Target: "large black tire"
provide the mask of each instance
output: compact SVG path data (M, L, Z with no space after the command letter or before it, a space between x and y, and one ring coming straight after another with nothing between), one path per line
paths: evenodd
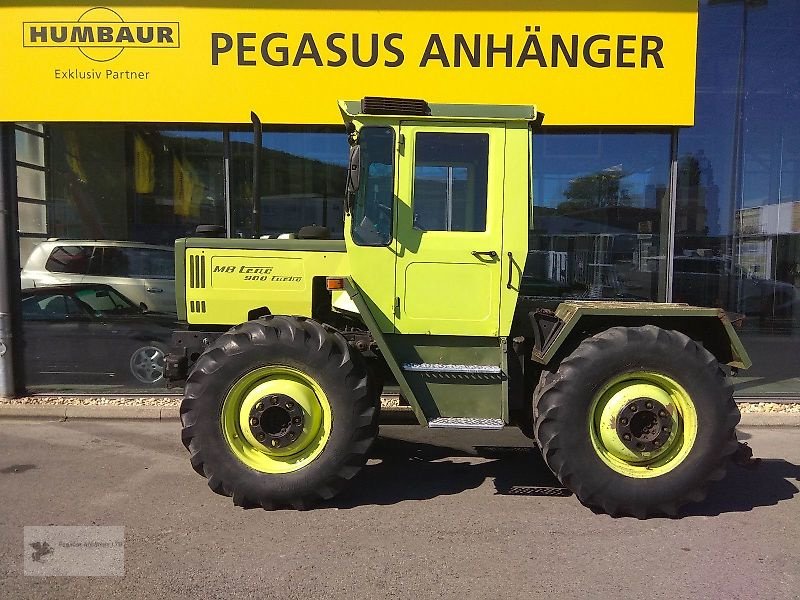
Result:
M333 497L362 467L378 431L379 395L370 387L362 356L351 349L340 334L314 321L299 317L267 316L238 326L221 336L198 360L189 376L180 410L182 425L182 441L191 454L191 464L197 472L208 479L208 484L215 493L233 497L234 504L245 507L260 506L267 510L287 506L305 510L318 502ZM221 425L222 407L226 396L234 383L245 375L265 365L280 365L297 369L313 377L327 397L332 415L330 435L322 451L313 461L299 470L287 473L265 473L249 467L235 456L226 442Z
M732 388L714 356L682 333L651 326L637 327L614 327L586 339L553 370L545 370L533 395L535 436L547 464L562 483L574 492L580 501L586 505L614 516L628 515L642 518L657 514L676 515L683 504L704 500L708 483L723 478L730 458L737 448L735 428L741 416L732 398ZM682 386L690 396L697 413L697 435L687 457L670 471L656 477L634 478L618 472L607 465L596 452L589 435L590 412L595 398L604 385L616 377L639 371L655 372L670 378Z

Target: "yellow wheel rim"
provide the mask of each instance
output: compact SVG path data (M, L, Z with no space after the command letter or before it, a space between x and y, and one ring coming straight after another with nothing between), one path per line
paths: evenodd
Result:
M331 409L327 397L315 380L305 373L292 367L275 365L256 369L236 381L227 394L221 411L221 426L227 445L236 458L252 469L271 474L289 473L303 468L316 459L324 448L330 436L332 421Z
M690 396L683 387L670 378L656 372L643 371L624 374L608 382L594 398L589 415L588 425L592 444L596 453L605 464L618 473L633 478L651 478L661 476L671 471L684 461L691 451L697 436L698 424L696 408Z

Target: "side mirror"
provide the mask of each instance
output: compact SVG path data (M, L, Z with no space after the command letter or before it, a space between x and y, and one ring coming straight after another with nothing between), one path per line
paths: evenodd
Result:
M352 202L352 198L358 191L360 184L361 165L360 150L360 146L356 144L350 147L348 170L346 188L346 204L345 209L348 214L351 212Z

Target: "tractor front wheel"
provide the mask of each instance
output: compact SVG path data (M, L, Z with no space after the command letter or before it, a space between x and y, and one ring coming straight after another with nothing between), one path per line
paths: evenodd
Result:
M342 336L314 321L297 317L268 316L238 326L220 337L198 360L188 378L181 409L182 437L196 471L207 478L212 491L229 496L240 506L261 506L266 509L288 506L302 509L335 495L360 469L377 434L379 396L369 382L362 356L351 350Z
M714 356L682 333L652 326L612 328L586 339L552 371L544 371L534 394L535 436L549 467L566 487L570 488L583 503L612 515L629 515L642 518L655 514L675 515L683 504L704 499L708 482L723 478L728 460L738 447L735 431L740 415L732 397L732 389Z

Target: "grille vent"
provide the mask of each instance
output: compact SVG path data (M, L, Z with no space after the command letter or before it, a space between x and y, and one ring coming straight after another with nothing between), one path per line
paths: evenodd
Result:
M189 302L190 313L206 313L206 301L202 300L203 301L193 301L195 300Z
M377 97L364 97L362 100L362 111L364 114L385 115L402 115L429 116L431 113L430 108L427 102L420 99Z
M205 255L195 255L189 257L189 277L190 275L189 287L194 289L206 287L206 273L205 264L206 262Z

